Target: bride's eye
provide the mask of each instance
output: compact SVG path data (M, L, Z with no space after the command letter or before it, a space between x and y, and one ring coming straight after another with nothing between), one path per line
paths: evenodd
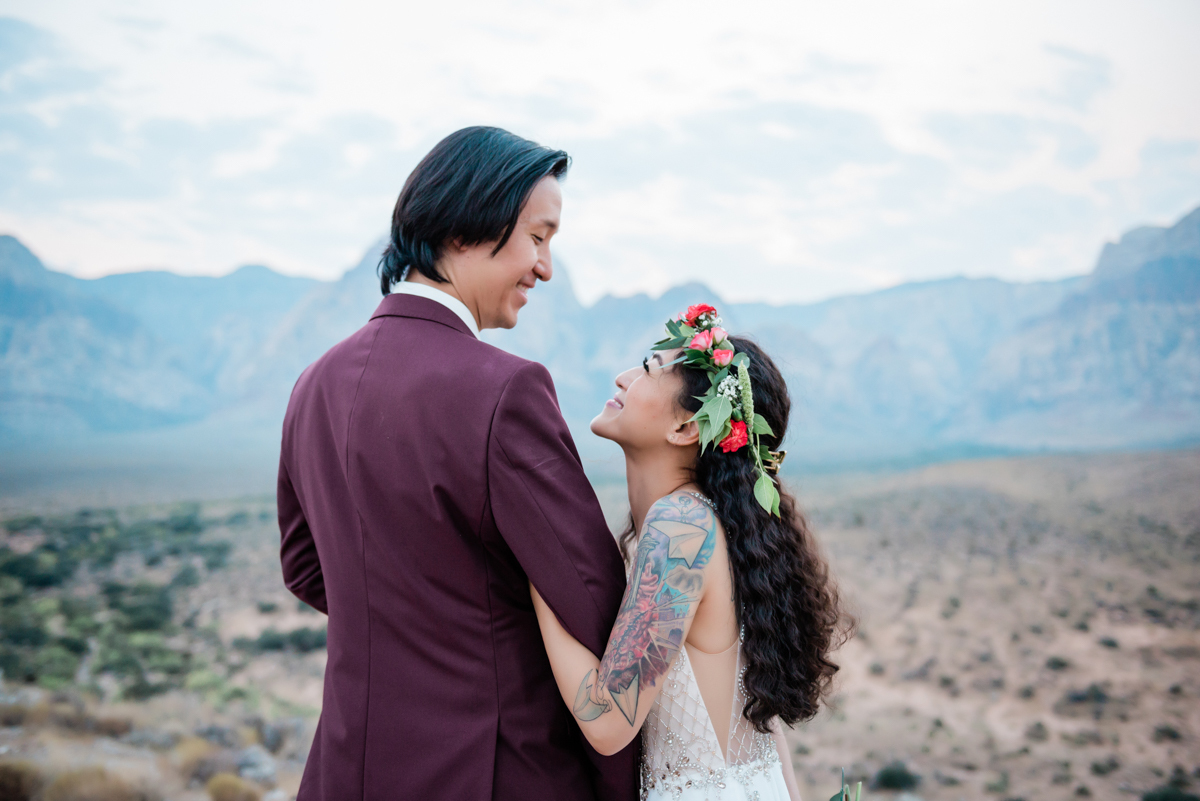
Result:
M648 375L649 372L648 361L648 357L644 357L642 365L644 370Z

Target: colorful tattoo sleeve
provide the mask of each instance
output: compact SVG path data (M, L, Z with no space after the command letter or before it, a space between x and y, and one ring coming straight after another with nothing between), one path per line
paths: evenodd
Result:
M580 684L572 710L581 721L594 720L615 707L632 726L635 722L639 697L646 688L657 686L683 645L686 620L693 615L703 587L703 569L715 551L716 521L711 511L696 499L681 493L663 498L651 508L640 539L622 605L598 671L590 671Z

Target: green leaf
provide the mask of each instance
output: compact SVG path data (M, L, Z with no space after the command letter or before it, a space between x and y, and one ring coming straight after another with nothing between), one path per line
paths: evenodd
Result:
M773 431L762 415L756 413L753 423L753 434L774 436Z
M744 353L737 353L733 358L731 364L734 366L738 366L744 364L749 368L749 357Z
M715 426L723 427L729 420L733 411L733 407L730 401L723 396L716 396L705 403L705 407L708 411L708 415Z
M779 507L780 505L780 495L772 480L771 493L772 491L772 497L771 514L776 517L780 517Z
M763 508L770 512L777 503L775 499L776 493L773 483L769 476L764 473L760 473L754 487L754 494L756 499Z

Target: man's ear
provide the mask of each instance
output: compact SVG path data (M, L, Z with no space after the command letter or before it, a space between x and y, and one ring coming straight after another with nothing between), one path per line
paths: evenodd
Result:
M682 422L668 434L667 439L670 444L677 446L684 447L696 444L699 439L698 423L694 421Z

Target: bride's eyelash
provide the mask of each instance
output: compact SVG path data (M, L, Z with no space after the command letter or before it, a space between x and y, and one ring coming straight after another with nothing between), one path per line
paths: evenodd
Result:
M648 362L648 357L644 357L643 362L643 368L648 375L649 371Z

